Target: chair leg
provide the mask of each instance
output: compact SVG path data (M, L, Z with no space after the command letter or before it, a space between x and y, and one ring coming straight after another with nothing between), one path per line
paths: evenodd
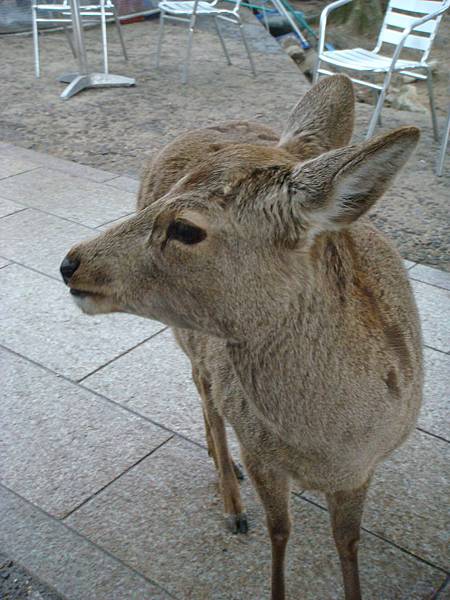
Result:
M250 64L253 76L256 76L256 71L252 55L251 54L250 49L244 29L244 25L240 20L239 23L239 28L241 35L243 43L245 47Z
M224 53L226 58L227 64L231 66L231 60L226 47L224 38L223 37L219 24L217 17L214 17L214 21L216 30Z
M318 55L316 62L313 75L313 82L312 80L313 85L317 83L319 79L320 73L319 75L320 62L321 62Z
M450 104L449 106L448 114L444 131L442 138L441 146L439 152L437 164L437 175L442 177L443 172L444 162L449 140L450 128Z
M431 69L427 69L427 83L429 99L430 104L430 108L434 138L437 142L439 140L439 136L437 120L435 108L434 98L432 77L433 77Z
M63 30L67 40L73 56L76 59L77 55L73 41L69 29L64 22L63 26Z
M124 41L121 22L116 8L114 4L113 5L113 9L112 7L114 18L114 19L122 50L125 62L126 61L128 61L128 56Z
M196 19L196 14L193 14L190 21L189 26L188 39L188 43L185 63L184 66L182 78L182 84L188 84L190 62L192 49L193 37L195 27Z
M263 17L264 22L266 30L269 32L270 32L268 17L267 13L266 0L261 0L262 5Z
M156 59L156 68L159 69L160 67L160 63L161 51L164 33L164 26L165 20L163 11L161 11L160 14L160 22L158 36L157 48Z
M32 10L32 24L33 38L34 54L35 70L35 74L36 78L40 78L40 64L39 41L39 34L37 22L37 16L35 7L33 5Z
M366 139L372 137L376 127L381 115L381 112L389 85L391 80L392 74L391 72L388 72L385 77L383 87L379 93L378 100L376 104L375 109L370 121L368 130L366 135Z
M373 89L374 105L376 107L378 101L379 93L377 89ZM378 121L377 125L380 127L382 126L381 111L378 117ZM375 77L373 76L370 78L373 83L376 83Z
M106 24L105 3L105 0L100 0L101 24L102 41L103 51L104 73L107 74L109 73L108 60L107 37Z

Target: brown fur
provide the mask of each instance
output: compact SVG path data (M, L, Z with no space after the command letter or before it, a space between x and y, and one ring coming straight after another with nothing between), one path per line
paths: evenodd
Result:
M178 343L192 361L194 380L202 397L209 450L218 468L228 521L234 531L246 531L246 520L233 465L226 444L224 418L233 426L241 444L242 458L264 505L272 544L272 600L284 600L284 555L290 529L289 502L290 480L294 479L305 489L317 489L326 495L341 563L347 600L360 599L357 559L357 544L364 499L374 469L413 429L421 402L422 376L421 337L416 307L402 261L390 243L370 225L359 219L386 189L415 146L419 131L408 127L357 146L347 146L352 135L354 98L350 80L340 75L318 83L295 108L280 141L272 131L257 124L235 122L188 133L163 149L144 173L135 217L72 249L68 256L81 262L70 281L70 287L89 293L76 301L88 313L124 311L156 319L172 326ZM178 218L204 230L205 240L191 245L167 237L170 224Z

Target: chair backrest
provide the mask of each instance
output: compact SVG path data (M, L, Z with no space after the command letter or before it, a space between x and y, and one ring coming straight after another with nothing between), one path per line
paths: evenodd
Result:
M416 20L426 16L435 12L444 6L448 0L390 0L387 9L385 17L379 35L375 51L378 51L384 43L391 44L397 46L403 35L403 30L410 25ZM413 33L408 36L403 48L410 48L422 53L421 61L425 61L429 54L441 20L442 15L439 16L426 22L413 29Z

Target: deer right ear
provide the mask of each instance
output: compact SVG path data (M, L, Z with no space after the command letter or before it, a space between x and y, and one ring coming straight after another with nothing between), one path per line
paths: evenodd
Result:
M352 81L346 75L335 75L321 80L309 90L296 106L291 113L278 145L301 159L313 158L327 151L347 145L352 137L354 122L354 111L355 101Z
M417 144L420 132L416 127L404 127L358 145L332 151L305 163L301 163L294 171L291 181L291 195L293 206L297 206L299 212L310 224L310 232L314 234L327 230L335 230L349 225L370 209L392 183L399 171L406 162Z

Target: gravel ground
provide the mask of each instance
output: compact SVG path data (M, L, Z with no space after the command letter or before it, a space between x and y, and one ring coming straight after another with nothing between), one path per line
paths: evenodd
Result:
M59 596L13 561L8 559L6 556L0 553L0 600L64 600Z
M186 29L168 23L160 73L153 68L158 22L154 20L126 26L124 33L130 57L128 65L123 62L114 29L109 32L112 72L134 76L138 82L135 88L95 90L81 93L67 102L58 99L63 86L57 82L58 75L75 70L63 33L46 33L42 40L42 77L38 82L33 75L31 36L0 35L0 53L2 57L2 91L0 99L0 139L11 143L125 175L138 177L144 163L155 151L183 131L226 119L245 118L257 119L280 130L291 108L310 86L295 65L251 15L247 14L247 25L258 73L256 79L250 75L248 63L236 30L227 27L225 33L233 63L232 67L226 67L217 37L205 29L195 35L190 85L183 86L180 81L180 62L185 57ZM411 124L421 127L422 137L418 150L395 185L377 205L371 216L378 226L392 237L405 258L450 270L448 199L450 195L450 159L447 157L445 175L438 179L433 171L439 145L432 138L429 115L384 109L383 126L388 129ZM356 139L361 139L372 109L367 104L357 104ZM90 29L87 34L88 57L93 62L100 57L99 29Z

